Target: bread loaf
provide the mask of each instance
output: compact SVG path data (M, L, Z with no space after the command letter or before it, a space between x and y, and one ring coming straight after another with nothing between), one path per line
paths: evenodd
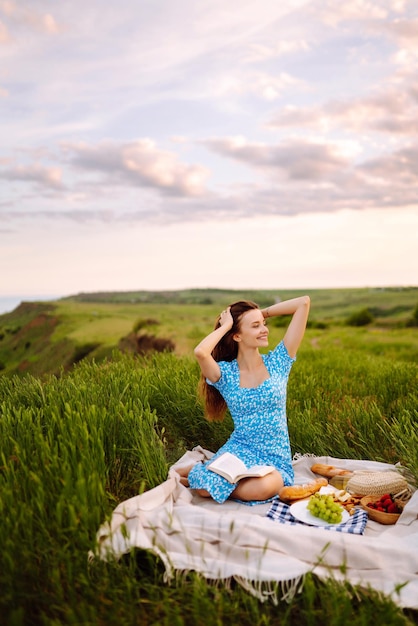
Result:
M311 466L311 472L330 478L336 476L352 475L351 471L335 467L335 466L323 464L322 463L318 463Z
M309 484L296 485L284 487L280 490L279 495L280 499L285 502L304 499L309 497L321 489L321 487L328 485L328 481L324 478L320 478Z

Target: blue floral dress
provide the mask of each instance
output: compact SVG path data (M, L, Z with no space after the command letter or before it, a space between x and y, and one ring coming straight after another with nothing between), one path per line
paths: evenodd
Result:
M259 464L273 465L281 474L285 485L293 484L294 477L286 414L286 405L287 383L291 368L295 359L290 357L282 340L275 349L262 357L270 377L255 388L240 388L240 372L236 358L232 362L222 361L218 363L221 371L221 378L215 383L207 382L215 387L224 397L234 422L234 430L228 440L209 461L195 465L191 470L188 477L190 488L207 490L215 501L222 503L228 498L236 486L207 468L208 464L221 454L227 451L237 456L249 467Z

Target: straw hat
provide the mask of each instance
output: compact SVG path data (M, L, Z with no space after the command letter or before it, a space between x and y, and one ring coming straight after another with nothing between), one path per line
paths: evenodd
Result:
M396 494L408 488L408 484L405 478L396 471L365 471L355 471L352 476L348 481L345 488L350 493L363 496L370 495L375 495L379 496L388 493Z

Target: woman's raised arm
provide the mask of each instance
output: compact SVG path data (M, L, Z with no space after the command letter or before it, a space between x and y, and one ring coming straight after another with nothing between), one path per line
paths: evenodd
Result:
M294 358L300 345L304 335L308 318L310 307L310 297L307 295L277 303L262 310L263 318L282 315L292 315L292 318L285 334L283 341L290 356Z
M212 353L215 347L219 342L233 326L233 319L230 311L230 307L229 307L221 313L219 320L219 326L207 336L195 347L194 352L196 358L199 364L203 376L213 382L217 382L219 379L221 374L219 366L216 360L213 358Z

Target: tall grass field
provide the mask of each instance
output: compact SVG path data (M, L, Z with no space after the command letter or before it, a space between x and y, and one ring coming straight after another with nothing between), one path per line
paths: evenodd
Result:
M196 390L200 371L189 353L154 353L144 357L114 351L111 357L101 361L82 360L68 372L40 377L29 375L0 376L0 556L0 623L8 626L59 625L111 626L140 625L296 625L335 626L369 624L402 625L418 623L418 612L400 609L388 598L370 589L354 588L347 583L325 582L307 574L302 591L288 603L262 603L237 585L209 584L196 573L182 574L172 583L165 583L163 565L148 552L136 551L117 562L88 561L88 553L94 546L96 532L119 502L164 482L170 465L187 450L199 445L215 451L225 440L233 427L229 416L222 424L206 422ZM407 357L408 345L416 345L416 328L402 331L400 358L396 358L396 350L373 349L373 332L357 329L334 330L308 331L290 377L288 393L288 417L292 452L404 464L418 482L418 363ZM280 338L281 328L274 328L272 342ZM189 328L194 340L200 332Z

